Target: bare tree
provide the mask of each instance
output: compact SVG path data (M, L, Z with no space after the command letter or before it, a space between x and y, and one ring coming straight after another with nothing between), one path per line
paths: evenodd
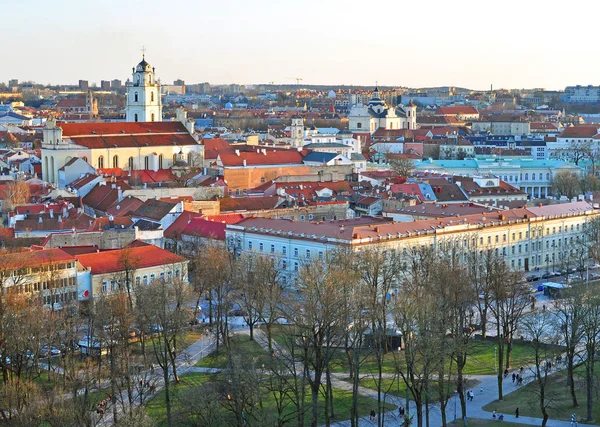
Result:
M5 193L4 200L2 206L4 211L8 212L13 210L17 206L25 204L29 202L30 198L30 189L28 184L24 181L20 180L16 180L8 183L5 187L4 191Z
M538 405L543 417L542 426L545 427L549 417L547 409L550 407L554 400L554 396L549 394L548 385L550 368L556 356L558 351L553 344L557 341L557 335L555 331L552 315L545 311L541 313L535 313L527 316L523 319L522 326L525 332L531 339L531 344L527 347L534 357L534 365L529 367L533 371L534 377L534 383L535 391L538 397Z
M399 174L400 176L407 177L411 175L415 167L413 160L409 158L395 158L387 160L392 170Z
M551 180L551 185L553 190L553 194L557 197L565 196L569 199L571 199L579 194L581 188L579 178L575 172L565 170L564 171L560 171L555 174L554 175Z
M583 359L583 364L585 368L586 396L586 420L591 422L594 401L595 375L595 365L599 348L600 330L600 294L595 290L590 290L584 297L582 301L582 307L581 326L583 338L585 345L585 356Z

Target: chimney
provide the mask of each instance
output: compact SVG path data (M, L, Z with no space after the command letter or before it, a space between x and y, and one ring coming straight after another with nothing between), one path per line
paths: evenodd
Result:
M116 189L116 185L114 182L111 186L112 189Z
M263 155L267 156L265 155L267 155L266 149L265 149L260 150L262 151Z
M57 222L62 223L62 217L59 215Z
M53 220L54 216L54 211L55 210L51 209L50 208L49 213L50 218L52 218Z
M235 154L238 156L240 156L240 152L239 149L235 149Z
M113 215L109 215L109 227L112 228L114 227L114 219Z
M123 192L121 186L118 186L117 189L118 193L118 197L117 201L119 201L123 200Z
M339 232L342 233L345 231L345 227L344 224L341 224L339 227Z
M246 159L243 159L243 166L247 166L247 164Z

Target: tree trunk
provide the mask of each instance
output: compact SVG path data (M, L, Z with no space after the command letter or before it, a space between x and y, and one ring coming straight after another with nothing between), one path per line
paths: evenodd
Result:
M310 427L318 427L318 412L319 390L319 384L316 379L316 373L315 378L313 383L311 386L311 402L312 406Z
M567 354L567 383L568 381L573 407L575 408L579 406L577 398L575 391L574 372L574 352L568 351Z

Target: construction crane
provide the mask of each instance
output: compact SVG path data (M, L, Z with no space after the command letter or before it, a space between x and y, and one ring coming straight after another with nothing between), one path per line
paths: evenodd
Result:
M303 80L304 79L296 77L292 78L290 77L286 77L286 79L292 80L296 80L296 84L299 85L301 80L302 82Z

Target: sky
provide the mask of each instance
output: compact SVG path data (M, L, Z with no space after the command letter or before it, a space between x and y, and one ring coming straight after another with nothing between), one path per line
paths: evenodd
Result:
M131 76L131 68L141 60L142 47L146 47L146 59L164 84L179 78L190 84L208 81L212 84L295 83L298 77L306 84L407 86L413 87L456 86L476 89L503 88L532 88L563 89L568 85L600 85L597 20L600 4L597 0L581 0L568 3L555 0L420 0L301 0L180 0L172 2L149 0L105 0L98 2L83 0L0 0L1 13L0 39L12 41L0 60L0 83L14 78L46 84L76 84L79 79L97 82L118 78L124 81Z

